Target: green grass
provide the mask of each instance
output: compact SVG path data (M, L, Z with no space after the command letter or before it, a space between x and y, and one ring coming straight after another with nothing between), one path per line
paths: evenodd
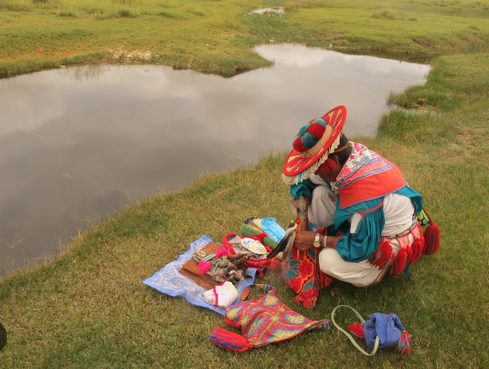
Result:
M74 238L72 244L50 263L31 270L24 270L0 280L0 321L10 334L7 346L0 353L0 367L71 367L256 368L377 367L440 368L484 368L489 366L487 343L489 300L489 131L489 56L487 52L488 2L454 1L366 1L270 2L262 6L285 6L290 12L287 16L252 17L246 12L259 4L222 1L204 2L127 3L119 5L107 2L56 3L2 2L0 19L13 21L1 29L3 60L11 54L12 64L2 64L3 71L18 73L72 63L113 62L125 59L110 52L106 44L110 39L124 51L145 50L163 40L149 61L210 72L225 71L230 75L265 65L262 60L246 49L269 38L278 41L296 40L315 46L336 45L355 53L394 53L403 60L425 54L443 54L433 60L427 83L388 98L405 109L396 109L380 118L378 137L358 139L399 166L412 187L424 195L426 208L442 230L441 251L433 257L424 256L410 268L413 276L387 276L381 284L365 290L336 281L321 293L316 308L310 312L294 304L294 295L274 272L268 272L262 281L278 287L277 296L290 307L312 319L328 318L336 305L348 304L365 316L375 312L396 313L412 334L413 354L402 357L393 349L380 350L373 358L364 357L336 330L307 332L294 339L239 354L220 349L208 340L215 325L232 330L218 314L157 292L140 283L187 250L188 244L206 234L218 243L226 233L238 232L241 221L249 216L274 217L284 226L293 217L288 206L288 189L279 176L286 153L266 154L258 164L225 173L206 176L180 191L147 198ZM129 9L138 18L114 17L99 20L95 17L117 13L119 9ZM355 315L340 311L338 320L344 326L354 321ZM24 50L41 47L48 56L37 59ZM62 11L73 11L77 17L58 17L54 4ZM31 11L13 12L6 6L28 6ZM211 50L199 44L208 43L212 34L215 41ZM157 15L160 11L176 14L184 18ZM371 17L386 12L395 19ZM82 13L80 7L103 10ZM19 25L32 20L32 28Z

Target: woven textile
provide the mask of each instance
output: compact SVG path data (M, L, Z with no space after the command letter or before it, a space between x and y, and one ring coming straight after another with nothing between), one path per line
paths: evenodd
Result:
M284 281L292 290L298 294L295 302L303 304L307 308L314 308L320 290L331 283L333 280L319 269L319 253L323 248L311 248L305 251L301 251L292 245L292 249L287 258L282 261L282 276Z
M245 340L242 348L232 347L228 344L223 343L219 338L222 338L223 330L219 330L220 337L216 334L211 338L213 342L225 348L237 351L242 351L252 347L256 348L264 345L289 339L296 336L305 331L316 327L329 329L331 323L327 320L323 320L317 321L308 319L296 312L290 309L277 298L273 289L269 293L261 298L243 302L235 306L228 308L225 315L227 323L240 329ZM234 338L232 333L228 331L228 338Z

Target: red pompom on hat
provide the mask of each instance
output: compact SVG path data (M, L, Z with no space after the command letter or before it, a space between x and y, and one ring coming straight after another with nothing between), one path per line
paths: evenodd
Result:
M298 134L295 138L293 144L293 148L284 164L283 171L283 179L288 184L297 184L306 179L317 170L319 166L327 160L329 154L333 152L339 145L342 130L346 121L347 111L345 106L337 106L322 117L314 119L307 124L301 127Z

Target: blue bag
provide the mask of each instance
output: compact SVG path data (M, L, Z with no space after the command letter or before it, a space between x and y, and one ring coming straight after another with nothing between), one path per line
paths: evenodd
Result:
M373 356L376 352L378 348L385 348L397 345L402 354L411 352L411 344L410 340L411 336L405 329L397 315L393 314L388 315L380 313L375 313L369 316L370 319L366 322L356 310L346 305L339 305L332 311L332 322L339 330L345 334L360 352L367 356ZM367 353L354 339L350 334L337 325L334 318L336 310L341 307L345 307L349 308L355 313L362 323L355 322L354 325L347 326L351 332L359 338L365 338L368 347L373 349L371 353Z
M274 218L264 218L262 219L261 220L261 224L265 233L273 240L277 242L279 242L282 240L286 233L284 229L276 223L276 219Z

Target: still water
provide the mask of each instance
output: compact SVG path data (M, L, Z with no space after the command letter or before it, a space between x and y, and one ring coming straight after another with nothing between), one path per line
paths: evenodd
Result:
M90 221L119 209L129 202L161 190L176 190L198 178L202 173L228 170L255 161L262 154L272 150L288 150L300 126L338 105L346 105L348 112L346 135L374 135L379 116L387 109L385 99L391 91L401 91L411 84L423 84L430 66L364 56L354 56L296 45L265 45L255 49L264 58L275 61L275 66L246 73L228 79L189 71L177 71L161 66L90 66L47 71L0 80L0 270L10 270L41 260L70 240L73 234L85 228Z

